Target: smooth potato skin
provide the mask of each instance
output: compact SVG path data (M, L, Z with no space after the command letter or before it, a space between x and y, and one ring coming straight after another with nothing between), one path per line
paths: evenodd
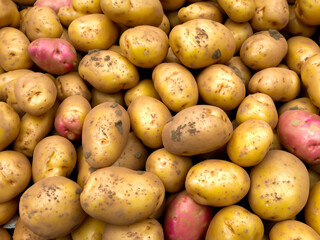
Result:
M79 17L86 15L85 13L76 11L72 5L68 6L62 6L59 10L57 14L58 17L61 23L64 27L69 27L72 21Z
M104 102L113 102L117 103L122 106L125 107L124 97L124 93L125 92L121 91L114 93L105 93L98 90L94 88L92 88L91 93L92 97L90 103L92 107L94 107Z
M107 223L104 222L100 220L88 216L84 222L74 231L72 233L72 240L102 240L102 235L107 224Z
M240 57L241 56L233 56L226 64L226 65L232 68L237 75L242 80L246 87L247 87L248 84L252 76L252 74L250 70L243 62Z
M0 238L3 240L11 240L12 239L11 236L8 231L4 228L0 227Z
M91 173L95 171L96 169L91 167L87 162L83 154L83 149L82 144L77 150L77 173L78 171L77 178L77 183L83 188L87 181L87 180Z
M0 224L1 226L5 224L11 219L12 219L17 212L19 204L19 197L16 197L6 202L0 203Z
M320 18L319 13L318 15L320 9L320 5L318 1L314 0L302 1L304 0L297 0L294 5L295 9L295 13L298 19L304 23L308 25L319 25L320 23Z
M47 240L47 238L43 238L37 235L30 230L30 229L26 227L24 223L22 222L21 217L19 217L16 224L13 234L12 238L14 239L12 240Z
M240 22L239 23L248 21L252 19L254 17L256 4L254 0L243 0L239 1L227 0L219 0L217 1L224 11L225 11L229 18L236 22Z
M279 116L286 111L291 110L301 110L316 114L319 114L319 109L313 105L309 97L302 97L300 98L296 98L290 101L285 103L278 108L278 114Z
M81 205L84 210L91 216L111 224L120 225L128 225L136 223L149 217L160 208L164 199L165 189L163 184L161 181L155 174L143 171L137 171L122 167L111 166L99 169L92 173L89 177L80 196Z
M304 212L305 223L309 225L311 227L320 235L320 229L319 225L320 221L319 215L320 197L319 199L320 187L320 182L319 182L311 189L307 204L305 205Z

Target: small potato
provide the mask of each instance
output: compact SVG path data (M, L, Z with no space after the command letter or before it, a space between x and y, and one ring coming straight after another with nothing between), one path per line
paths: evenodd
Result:
M134 87L138 83L139 79L139 74L136 66L131 63L128 59L120 54L110 50L96 50L98 51L93 51L84 56L80 62L78 70L80 77L84 79L88 82L95 88L102 92L107 93L114 93L118 92L123 89L128 89Z
M15 140L19 133L20 123L20 118L19 116L14 110L11 106L4 102L0 102L0 151L6 148L9 144Z
M290 219L296 216L303 208L308 200L309 192L309 179L307 169L300 159L288 152L281 150L271 150L266 155L263 161L252 168L250 172L251 186L248 196L250 206L254 213L258 215L260 218L273 221L280 221Z
M90 216L101 220L109 224L122 225L130 225L146 219L159 209L164 200L165 190L164 186L160 179L154 174L149 172L132 170L124 167L117 167L113 166L99 169L92 173L88 179L80 196L81 206Z
M175 26L171 31L169 35L169 43L172 50L181 62L187 67L197 69L205 67L215 63L225 63L229 61L234 54L236 46L234 38L230 30L222 24L208 19L194 19Z
M63 100L68 97L74 95L80 95L89 100L91 99L91 93L86 84L84 80L80 77L78 72L70 72L63 75L58 76L54 81L57 89L57 98L62 101Z
M104 222L98 219L93 218L90 216L88 216L84 222L74 231L72 233L72 240L102 240L102 235L107 224L107 223Z
M124 96L124 100L127 107L128 107L135 98L142 96L149 96L154 98L160 100L160 97L156 90L154 86L154 82L150 79L142 79L144 80L140 80L138 84L132 88L128 89L125 93Z
M63 237L71 233L71 231L75 229L85 220L86 214L82 209L80 203L80 194L82 191L81 187L73 181L65 177L59 176L52 176L41 180L35 183L22 194L19 205L19 211L21 219L26 226L28 228L33 232L41 237L50 239L54 238Z
M26 21L25 26L26 34L30 41L33 41L39 38L59 38L63 32L63 28L55 11L49 7L43 6L34 6L26 13L25 20Z
M130 118L131 124L132 129L136 136L142 141L145 146L156 149L163 146L161 134L163 128L166 123L172 116L168 108L160 101L152 97L148 96L141 96L134 99L131 103L128 108L128 113Z
M115 42L118 37L119 32L116 24L111 21L106 15L102 14L87 14L77 18L71 22L68 28L68 33L70 40L72 44L78 51L87 52L94 49L108 49Z
M0 227L0 239L3 240L10 240L12 239L11 236L8 231L4 228Z
M104 102L114 102L124 107L125 106L124 97L124 93L125 92L121 91L114 93L104 93L94 88L92 88L91 92L92 98L90 102L92 107L94 107Z
M53 81L49 77L42 73L38 72L33 72L20 77L19 77L14 87L14 91L16 96L17 102L20 108L27 113L36 116L42 115L52 108L56 100L57 92L56 86Z
M237 124L240 124L250 119L258 119L266 121L273 129L275 128L278 122L278 116L276 107L274 102L271 97L266 94L262 93L253 93L255 94L251 94L244 98L244 99L239 106L237 110L236 116L236 120Z
M192 161L190 157L179 156L168 152L165 148L161 148L151 153L147 159L145 166L147 172L151 172L156 174L160 178L163 183L165 187L166 192L174 193L180 191L184 189L185 179L187 174L189 170L192 166Z
M19 197L16 197L6 202L0 203L0 226L4 225L5 224L14 217L14 216L17 212L19 203ZM1 237L0 239L2 239Z
M178 12L178 17L181 23L183 23L193 19L197 19L201 18L208 19L221 23L223 22L223 16L220 11L219 8L210 2L206 2L203 1L199 2L193 3L184 7L180 8Z
M167 16L166 15L165 13L163 16L163 19L161 23L158 27L159 28L164 31L167 35L169 34L171 29L169 20Z
M309 97L302 97L301 98L297 98L285 103L278 108L278 114L279 116L286 111L291 110L303 110L312 113L319 114L319 109L313 105Z
M287 102L296 98L300 91L300 79L297 73L291 70L283 68L277 67L269 67L271 68L266 68L254 74L250 80L247 88L249 92L254 93L261 92L259 93L264 93L268 95L275 101Z
M256 4L254 0L242 0L238 1L226 0L219 0L217 1L222 8L226 13L230 19L234 21L239 23L246 22L250 20L254 17Z
M11 200L19 194L25 190L28 185L31 178L31 165L29 161L26 156L21 153L14 151L10 150L0 151L0 177L1 175L0 184L0 193L1 191L0 200L0 204Z
M1 41L0 42L0 66L6 71L10 71L20 69L27 69L32 68L33 62L29 56L27 49L30 43L30 42L24 33L17 29L12 27L6 27L0 29L0 37Z
M107 240L122 239L125 235L127 240L142 239L163 240L164 238L164 234L163 229L160 223L155 219L148 219L129 225L121 226L109 224L107 224L105 228L103 233L102 240Z
M286 40L278 31L273 29L270 29L266 31L260 31L246 39L243 43L240 49L240 56L242 61L250 68L254 70L260 70L269 67L276 67L283 59L287 53L288 47Z
M16 240L48 240L45 238L43 238L39 236L34 233L28 228L25 225L22 221L20 217L19 217L16 224L13 234L13 239Z
M320 9L320 2L319 2L315 0L307 0L309 1L301 0L296 0L294 5L295 7L295 13L297 18L302 22L308 25L319 25L320 23L320 17L319 13Z
M250 179L248 173L241 167L231 162L223 160L213 159L208 159L194 165L189 171L186 178L185 187L187 192L192 195L192 198L199 204L217 207L227 206L239 202L248 193L250 186Z
M311 189L309 197L304 209L304 215L305 223L311 227L320 235L320 217L319 213L320 199L319 195L320 191L320 182L316 182L318 183Z
M177 63L182 64L175 54L173 52L170 46L169 46L168 50L167 55L163 62L169 62L167 63L173 62Z
M71 4L75 10L75 11L87 14L103 13L102 12L100 5L100 0L91 0L93 1L85 0L71 0Z
M180 64L176 63L161 63L155 67L152 73L152 77L154 84L155 89L160 96L162 101L171 111L178 112L184 109L197 104L198 100L198 88L197 83L193 75L187 68Z
M63 137L59 136L48 136L40 141L36 146L34 150L32 165L32 177L34 182L38 182L42 179L52 176L63 176L68 177L73 170L76 164L77 158L77 154L75 149L72 143L67 139Z
M0 19L0 28L7 27L12 27L17 28L19 27L20 19L20 14L18 10L17 6L14 1L8 0L1 0L0 3L0 8L1 12Z
M117 2L119 1L107 0L100 0L101 8L104 14L108 16L112 21L126 25L132 27L140 25L146 25L159 26L162 20L164 12L160 0L128 0Z
M83 153L83 149L82 144L77 150L77 183L83 188L87 181L87 180L91 173L95 171L96 169L91 167L86 161L84 156Z
M250 70L243 62L239 56L233 56L226 64L226 65L232 68L237 75L242 80L246 87L247 87L248 83L252 76L252 74Z
M280 142L279 136L276 130L274 128L273 130L273 141L271 146L269 150L283 150L283 148Z
M80 12L76 11L72 5L68 6L64 6L60 8L57 14L58 17L61 23L64 27L69 27L69 26L73 20L77 19L79 17L86 15L86 13L82 12Z
M288 24L289 20L289 8L287 0L280 0L276 1L270 0L255 0L255 11L253 17L250 22L252 27L256 31L261 31L270 29L281 30Z
M159 28L152 26L146 25L136 26L136 27L125 30L120 37L119 44L123 53L128 59L131 62L136 66L144 68L151 68L162 62L166 56L169 47L168 38L167 34Z
M262 120L249 119L241 124L235 129L231 138L227 144L227 153L231 161L242 167L250 167L256 165L263 160L266 154L269 150L272 144L273 140L273 131L269 124Z
M167 11L173 11L177 10L182 6L183 6L186 0L174 0L176 1L168 0L160 0L164 10Z
M210 66L209 66L202 70L197 77L197 81L199 90L200 97L208 104L216 106L226 111L232 110L236 108L241 102L245 98L246 92L246 88L242 80L237 75L233 69L225 65L221 64L215 64Z
M206 234L205 240L213 240L217 239L222 240L241 239L249 239L262 240L264 233L264 226L262 220L256 215L250 212L246 209L238 205L233 205L231 206L225 207L217 212L211 221Z
M111 166L127 167L133 170L142 170L145 168L145 164L149 154L149 152L146 146L138 139L134 133L135 132L130 132L128 136L128 140L126 145L123 151L119 157Z
M94 168L100 168L109 166L115 162L121 154L126 145L130 128L130 121L129 116L125 109L117 103L111 102L106 102L98 105L90 110L85 119L83 126L82 137L82 141L84 156L89 165Z

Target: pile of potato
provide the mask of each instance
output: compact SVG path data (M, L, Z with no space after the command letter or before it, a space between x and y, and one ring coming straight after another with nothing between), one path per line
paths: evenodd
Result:
M320 239L320 49L319 44L320 2L312 0L65 0L0 0L0 240L128 240L132 239L173 240L227 240L246 239L259 240Z

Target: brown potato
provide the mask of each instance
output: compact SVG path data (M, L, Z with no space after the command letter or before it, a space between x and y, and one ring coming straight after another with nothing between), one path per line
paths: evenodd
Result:
M9 0L1 0L0 3L0 9L1 13L0 18L0 28L7 27L19 27L20 15L18 9L16 5L13 1Z
M16 224L13 234L13 239L16 240L49 240L45 238L43 238L41 237L32 232L29 228L28 229L22 221L20 217L19 217Z
M3 240L10 240L12 239L11 236L8 231L4 228L0 227L0 239Z
M92 107L94 107L104 102L114 102L124 107L125 106L124 97L124 93L123 91L119 91L115 93L104 93L94 88L92 88L91 92L92 98L90 102Z
M14 216L17 212L19 203L19 197L16 197L6 202L0 203L0 226L4 225L5 224L14 217ZM2 239L1 237L0 239Z

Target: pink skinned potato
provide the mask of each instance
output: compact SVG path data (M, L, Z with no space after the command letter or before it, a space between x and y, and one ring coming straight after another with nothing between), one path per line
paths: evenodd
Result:
M34 6L44 6L49 7L55 11L57 14L59 10L59 9L64 6L70 6L71 4L71 0L37 0L34 4Z
M280 117L277 130L280 142L287 150L295 155L303 161L309 164L314 165L320 163L320 117L319 115L301 110L292 110L284 112Z
M213 208L208 206L201 205L195 202L185 190L175 195L175 196L167 206L165 214L164 223L164 229L166 240L201 240L205 235L208 227L213 217Z
M47 72L52 74L61 75L71 71L77 64L77 54L75 48L67 41L63 39L57 38L40 38L31 42L28 48L28 52L31 58L35 64L43 70Z

